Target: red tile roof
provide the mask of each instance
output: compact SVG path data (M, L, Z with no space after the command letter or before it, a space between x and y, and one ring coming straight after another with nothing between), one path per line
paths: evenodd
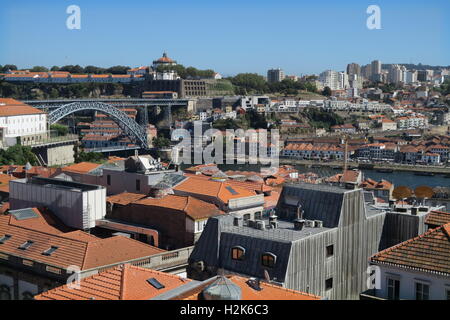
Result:
M198 179L194 177L189 177L174 188L175 190L191 194L199 195L203 195L212 197L216 197L224 203L227 204L230 199L242 198L256 195L256 193L247 189L229 184L230 183L224 182L214 181L210 180ZM236 193L234 194L226 187L231 187Z
M436 273L450 275L450 222L437 228L430 230L419 236L382 251L372 256L371 261L374 263L389 265L426 272Z
M182 278L178 276L149 269L133 266L129 264L125 264L99 273L81 280L79 288L70 288L66 285L41 293L34 298L37 300L130 300L148 300L152 298L190 282L191 280ZM153 277L165 287L161 289L157 289L150 284L147 280Z
M450 213L441 211L431 211L428 215L425 220L425 223L430 225L439 226L445 224L450 223Z
M24 115L41 114L45 114L45 112L36 108L30 106L14 99L8 98L0 98L0 116L9 116Z
M80 173L82 174L87 173L99 167L101 164L94 163L88 162L82 162L67 166L62 168L62 171L65 172Z
M10 215L0 216L0 237L8 234L12 237L0 246L0 252L4 254L15 256L35 261L55 267L62 268L66 268L71 265L79 266L81 270L85 270L90 269L139 258L153 255L165 251L160 249L123 236L119 236L103 239L98 238L80 231L64 233L59 229L49 224L47 226L41 217L22 220L18 220ZM51 255L47 256L41 253L50 248L51 246L55 246L59 248ZM19 246L27 241L34 241L29 249L25 250L19 249Z
M223 212L217 208L214 204L206 202L190 196L167 195L161 198L146 198L133 202L138 205L143 205L153 207L158 207L167 208L183 212L194 220L202 219L207 218L218 215L223 214Z

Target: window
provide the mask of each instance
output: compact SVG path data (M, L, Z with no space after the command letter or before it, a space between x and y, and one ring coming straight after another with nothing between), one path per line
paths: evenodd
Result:
M11 290L9 286L5 285L1 285L0 288L0 300L10 300L12 299Z
M147 282L153 286L155 288L159 290L160 289L165 288L165 286L158 281L158 280L154 278L149 278L151 279L147 279Z
M328 290L332 289L333 287L333 278L328 278L330 279L326 279L325 284L325 289Z
M4 244L5 242L11 238L11 235L5 235L1 238L0 239L0 244Z
M107 185L111 185L111 176L109 175L107 175Z
M235 260L240 260L240 261L244 260L245 254L245 249L239 246L232 248L232 259Z
M333 256L334 252L334 246L332 245L330 245L326 247L326 256L329 257Z
M261 262L263 266L271 268L275 267L274 266L276 261L276 257L274 254L270 253L264 253L262 256Z
M59 248L55 246L51 246L49 249L45 250L42 254L48 256L49 256Z
M395 279L389 278L387 280L388 295L388 299L391 300L399 300L400 285L400 281Z
M450 300L450 290L446 290L446 299L449 300Z
M429 285L417 282L416 283L416 300L428 300L429 298Z
M27 250L33 243L33 241L29 240L27 241L20 246L18 248L22 250Z
M139 191L140 191L140 180L136 180L136 190Z

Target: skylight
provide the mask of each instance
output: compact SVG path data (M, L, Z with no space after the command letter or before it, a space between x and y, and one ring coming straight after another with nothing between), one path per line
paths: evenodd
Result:
M11 238L11 235L6 235L8 234L4 235L1 239L0 237L0 244L4 244L5 242Z
M30 240L27 241L20 246L19 245L19 249L23 250L27 250L34 242Z
M231 186L226 186L226 189L233 195L238 195L239 193L234 190Z
M45 250L42 254L48 256L49 256L59 248L55 246L51 246L49 249Z
M154 278L149 278L151 279L147 279L147 282L154 287L159 290L160 289L165 288L165 286L161 284L158 280Z

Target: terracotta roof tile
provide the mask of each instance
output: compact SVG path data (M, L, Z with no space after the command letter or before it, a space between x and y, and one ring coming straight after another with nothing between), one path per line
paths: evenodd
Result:
M0 116L7 116L22 115L41 114L45 114L45 112L36 108L30 106L14 99L8 98L0 98Z
M450 213L446 212L438 211L431 211L428 215L425 220L425 223L430 225L439 226L445 224L450 223Z
M81 280L80 288L69 288L65 285L42 293L35 297L36 300L89 300L93 299L98 300L147 300L190 282L191 280L182 278L178 276L149 269L133 266L129 264L125 264L99 273ZM161 289L157 289L150 284L147 280L153 277L165 287Z
M419 236L382 251L371 257L371 262L397 266L403 268L418 270L425 272L429 272L450 275L450 222L437 228L430 230Z
M101 164L94 163L88 162L82 162L64 167L62 169L63 172L83 173L87 173L99 167Z

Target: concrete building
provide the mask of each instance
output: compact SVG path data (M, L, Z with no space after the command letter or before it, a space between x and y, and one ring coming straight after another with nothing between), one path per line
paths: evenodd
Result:
M319 76L319 81L322 82L322 83L324 87L328 87L332 90L340 90L341 86L339 72L334 71L330 70L329 70L322 72Z
M424 219L431 208L403 208L375 205L372 193L357 189L351 190L324 185L300 184L284 186L275 214L267 219L243 222L237 218L226 216L210 218L189 259L188 276L194 279L205 279L215 274L235 274L263 278L268 274L272 283L291 289L298 290L322 296L331 299L358 299L361 292L367 290L367 277L368 259L376 252L423 233L425 229Z
M100 186L80 183L49 178L37 177L33 177L30 179L19 179L10 181L9 196L10 208L14 210L32 207L48 207L66 225L73 228L85 230L94 228L96 224L96 220L104 218L106 213L106 189Z
M350 78L352 78L353 75L357 75L355 76L360 77L361 73L361 68L359 64L355 63L352 63L347 65L347 73Z
M285 74L283 70L279 68L277 69L272 69L268 70L267 75L267 81L270 83L280 82L285 79Z

